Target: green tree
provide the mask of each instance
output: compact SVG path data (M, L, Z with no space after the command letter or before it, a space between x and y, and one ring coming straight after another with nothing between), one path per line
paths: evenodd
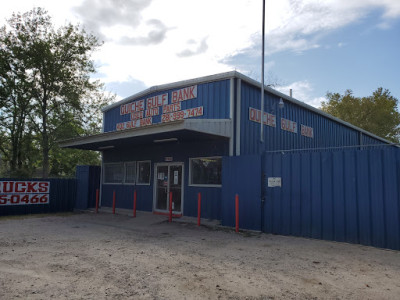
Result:
M322 103L322 110L345 121L350 123L383 138L387 139L393 142L399 142L400 126L400 114L397 109L398 101L395 97L392 96L389 90L380 87L373 92L372 96L364 97L355 97L351 90L347 90L342 96L338 93L328 93L327 96L328 101Z
M31 142L39 146L41 154L42 176L48 177L50 170L51 153L57 154L60 150L57 145L57 140L68 138L74 133L79 135L97 132L100 124L93 124L96 114L93 110L95 106L98 114L100 106L112 99L103 94L103 86L97 81L90 80L90 75L95 72L94 62L89 57L101 44L95 36L87 33L79 27L69 24L55 30L46 11L40 8L36 8L24 14L13 14L8 21L8 26L1 27L0 38L2 55L0 65L2 65L0 86L2 98L0 108L1 112L15 108L7 113L8 119L6 126L10 140L16 139L20 144L4 150L5 155L16 156L22 147L22 136L29 130ZM14 124L18 125L16 130L12 129ZM95 100L93 95L101 97ZM8 160L14 165L13 159ZM20 101L13 105L13 101Z
M27 133L26 125L29 113L31 108L29 98L25 91L31 87L31 83L27 79L25 60L25 54L16 47L17 41L15 36L6 31L5 26L0 29L0 130L2 136L0 146L0 150L3 157L3 161L9 162L9 175L13 176L24 175L29 175L24 173L25 165L29 158L23 150L27 145L26 137Z

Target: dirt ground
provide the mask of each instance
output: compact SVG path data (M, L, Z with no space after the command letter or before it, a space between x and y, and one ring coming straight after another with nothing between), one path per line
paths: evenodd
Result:
M137 219L124 215L112 215L104 212L99 214L87 213L56 216L13 218L0 218L0 299L184 299L376 299L400 299L400 252L362 246L249 232L236 233L231 229L209 226L198 227L186 219L168 224L167 217L138 212Z

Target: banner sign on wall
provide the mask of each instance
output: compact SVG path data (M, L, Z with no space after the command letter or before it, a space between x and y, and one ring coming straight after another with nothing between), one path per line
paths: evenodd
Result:
M261 123L261 110L256 109L251 107L249 107L249 120L254 122ZM275 127L276 127L276 116L272 114L265 112L263 114L263 124L268 126Z
M203 115L203 106L194 107L185 109L182 109L181 102L197 98L197 85L187 87L177 90L171 92L171 98L170 100L167 93L158 95L144 99L134 101L120 106L120 115L130 115L130 120L125 122L116 123L116 130L123 130L148 126L159 123L163 123L201 116ZM160 120L152 118L161 115Z
M281 129L287 131L294 133L297 133L297 123L293 121L287 119L281 118Z
M46 181L0 181L0 206L13 205L45 204L49 204L50 182Z
M308 126L306 126L302 124L301 125L301 135L306 137L313 138L314 136L313 132L313 128Z

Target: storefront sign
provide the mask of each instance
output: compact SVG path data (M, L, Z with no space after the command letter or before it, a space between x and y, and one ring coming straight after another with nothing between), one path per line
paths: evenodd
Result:
M177 103L181 101L185 101L191 99L197 98L197 85L196 85L194 86L193 86L185 88L172 92L172 103Z
M147 126L152 125L152 118L150 117L148 118L142 119L138 119L130 121L119 123L117 125L117 130L120 130L129 129Z
M0 206L13 205L43 204L49 204L50 182L46 181L0 181Z
M281 118L281 129L287 131L294 133L297 133L297 123L293 121L287 119Z
M189 108L182 110L181 102L184 101L197 98L197 85L195 85L171 92L171 103L169 103L168 93L157 95L144 99L134 101L120 106L120 116L130 114L130 121L122 122L116 124L116 130L122 130L150 126L154 124L175 121L195 117L202 116L204 111L203 106ZM153 118L158 116L158 119Z
M256 109L251 107L249 107L249 120L254 122L261 123L261 110ZM268 126L275 127L276 127L276 116L268 113L266 112L264 112L263 119L263 124Z
M201 106L202 107L197 107L184 110L162 115L161 122L165 123L166 122L181 120L193 117L202 116L203 114L203 107Z
M314 128L310 127L304 125L301 125L301 135L305 136L306 137L312 138L314 137L313 133L313 129Z

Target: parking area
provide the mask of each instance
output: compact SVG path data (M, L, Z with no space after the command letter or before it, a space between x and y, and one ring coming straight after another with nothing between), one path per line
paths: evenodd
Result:
M197 227L194 219L182 219L167 223L167 217L139 211L136 219L124 214L113 215L104 211L98 214L90 212L75 214L0 218L0 299L82 299L186 299L282 299L336 298L395 299L400 295L400 252L355 245L250 232L235 233L233 229L223 228L211 223Z

